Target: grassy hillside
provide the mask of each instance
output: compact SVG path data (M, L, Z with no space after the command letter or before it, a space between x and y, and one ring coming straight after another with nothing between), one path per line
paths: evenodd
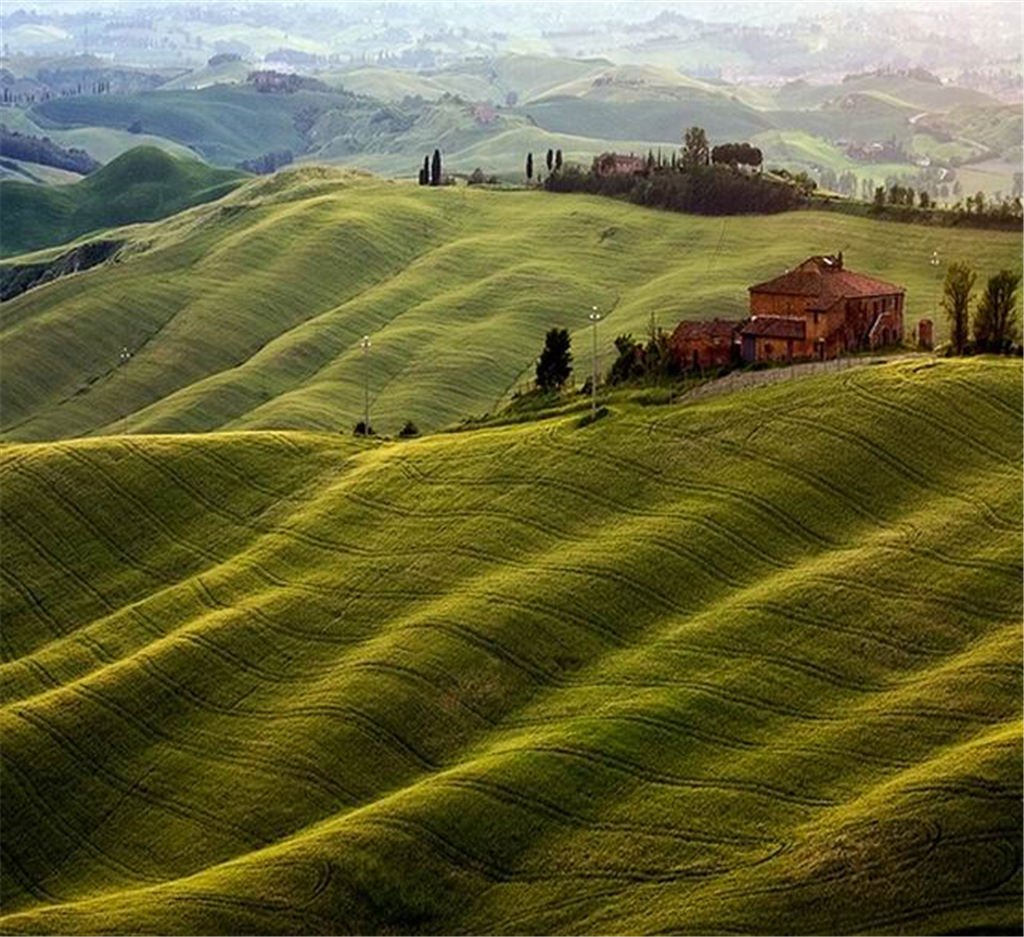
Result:
M34 120L45 128L62 129L96 127L124 130L137 122L144 132L170 139L195 150L214 163L231 165L267 152L288 149L300 152L305 144L295 125L295 117L302 109L322 105L325 95L309 92L290 94L262 94L249 87L218 85L195 91L158 91L128 95L83 96L49 101L35 106L31 112Z
M703 126L714 140L745 139L773 125L764 114L726 96L681 87L669 99L661 96L653 100L619 100L614 97L589 96L581 98L569 96L545 97L526 106L523 111L541 127L550 131L602 139L626 138L660 141L664 144L680 146L684 129L694 125Z
M985 277L1004 265L1020 269L1021 235L882 223L833 213L804 213L725 219L669 214L595 197L450 188L433 189L372 179L323 168L288 172L251 181L220 201L123 234L129 242L119 261L33 289L0 308L2 429L7 438L30 440L107 432L127 411L134 432L189 432L216 429L294 428L348 430L362 414L366 370L358 342L365 333L374 337L368 380L377 430L395 433L408 418L426 430L490 410L532 367L549 326L562 324L573 332L580 371L589 368L587 315L595 304L604 314L599 343L607 364L617 333L644 333L652 313L665 329L684 319L745 315L748 285L767 279L814 253L843 250L849 267L907 286L908 328L935 309L941 286L928 262L936 248L945 262L966 259ZM116 368L124 346L134 355L126 368Z
M47 136L62 147L83 149L99 162L105 163L130 150L142 146L155 146L181 158L196 159L198 155L187 147L170 139L149 133L132 133L127 130L100 126L84 126L61 129L48 124L44 127L34 122L26 111L14 108L4 108L0 113L0 122L12 130L36 136Z
M504 105L510 92L523 103L568 82L599 74L611 64L603 59L577 59L553 56L508 54L487 58L472 58L442 70L417 72L383 67L366 66L334 73L320 73L319 77L331 84L339 84L351 91L387 101L396 101L408 95L418 95L428 100L436 99L447 93L460 96L468 101L487 101Z
M186 437L117 437L0 449L3 508L2 779L3 933L1013 933L1021 928L1021 374L1019 363L981 359L876 366L674 407L614 406L610 416L585 430L566 419L361 448L348 437L263 433Z
M81 174L42 164L8 158L5 156L0 159L0 180L7 180L27 182L39 185L63 185L80 181L83 177Z
M213 200L232 190L245 178L241 172L212 168L198 161L178 159L157 148L140 147L126 153L79 182L58 187L15 181L0 182L3 212L0 218L0 253L6 256L62 243L94 230L165 217L196 204Z

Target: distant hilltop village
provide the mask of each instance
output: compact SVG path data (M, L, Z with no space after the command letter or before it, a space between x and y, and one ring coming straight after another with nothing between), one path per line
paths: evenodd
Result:
M705 368L762 361L823 360L837 357L844 351L872 350L904 341L904 288L846 269L841 251L838 255L813 256L778 277L749 287L749 317L742 321L718 320L681 322L671 336L671 348L683 366ZM930 346L932 339L932 323L924 319L919 326L921 343Z

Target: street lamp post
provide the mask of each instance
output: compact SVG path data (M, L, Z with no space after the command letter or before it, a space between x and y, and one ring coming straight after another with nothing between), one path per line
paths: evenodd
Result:
M119 365L122 371L122 430L123 434L127 435L128 421L127 384L127 374L126 367L133 354L124 345L119 355Z
M935 306L933 314L937 320L938 316L938 310L940 294L940 288L938 283L940 274L940 269L941 261L940 256L937 250L933 250L929 263L935 272L936 287Z
M370 431L369 400L369 383L370 377L369 358L369 354L372 343L368 335L363 337L360 343L364 359L364 435L369 435Z
M596 421L597 415L597 384L598 380L597 367L597 327L601 317L596 306L593 306L591 311L588 317L592 325L592 376L591 381L592 387L591 391L592 401L592 422Z

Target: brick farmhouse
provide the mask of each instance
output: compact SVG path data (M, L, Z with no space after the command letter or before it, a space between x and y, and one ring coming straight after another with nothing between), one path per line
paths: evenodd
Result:
M834 256L813 256L776 278L749 287L749 318L742 322L720 320L680 323L671 338L672 350L683 367L711 368L731 363L836 358L842 351L869 350L903 342L904 288L845 269L841 253Z

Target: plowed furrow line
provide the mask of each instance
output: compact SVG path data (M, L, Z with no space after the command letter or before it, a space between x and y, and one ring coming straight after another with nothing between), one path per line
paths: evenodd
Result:
M1012 465L1017 457L1000 452L979 441L976 436L972 436L954 427L948 422L943 422L920 409L911 407L880 396L866 387L861 381L851 380L848 386L858 397L871 405L926 424L943 435L954 439L970 450L987 457L1004 466Z
M45 624L46 628L54 633L54 638L60 638L66 635L71 629L66 629L58 623L56 619L45 607L29 586L21 581L10 569L10 563L0 564L0 578L19 594L25 601L27 606L38 620ZM4 524L4 520L0 518L0 529Z
M85 514L72 499L67 497L55 484L38 473L39 479L53 498L80 526L88 531L96 541L103 544L127 566L137 571L157 583L163 583L165 575L121 547L119 543Z
M116 611L116 606L87 579L82 576L76 569L61 559L45 546L25 528L23 524L8 513L4 518L4 523L13 527L17 530L20 537L38 556L42 558L45 564L66 578L74 581L87 593L95 598L108 612Z
M422 821L414 820L392 814L383 815L378 813L359 818L359 826L377 826L396 830L412 838L433 847L433 851L457 868L470 870L491 881L511 881L514 877L513 872L509 869L496 864L483 857L473 853L458 845Z
M437 779L431 782L431 787L437 785L476 792L505 804L521 807L573 828L665 838L705 845L742 847L759 846L779 846L778 841L763 837L713 834L661 824L639 824L582 816L567 810L555 803L532 793L527 793L487 779L454 777Z
M197 825L207 831L215 830L241 843L250 849L269 845L269 841L257 834L211 813L195 805L182 802L174 798L151 791L146 787L127 780L91 756L64 733L47 721L38 713L19 708L12 710L13 714L32 726L70 756L69 761L83 769L88 768L91 775L109 787L133 798L137 798L160 810Z
M552 683L555 673L527 660L493 639L484 636L473 629L450 622L435 621L433 622L417 622L406 627L412 629L420 629L441 632L485 652L490 656L513 668L530 676L533 681L542 684Z
M48 827L56 833L58 839L82 849L98 864L120 878L135 882L157 883L164 880L160 877L143 871L122 861L94 844L86 832L73 826L55 805L47 802L36 789L27 771L14 760L8 752L0 752L0 760L14 775L22 794L35 808L34 822Z
M782 801L805 807L837 807L841 802L834 799L801 794L762 783L737 779L726 779L688 778L646 768L642 765L620 757L585 749L544 745L504 749L502 755L513 752L527 754L553 754L561 757L578 759L628 775L646 783L685 789L699 789L718 790L744 793L777 801Z
M552 446L559 449L577 459L599 464L605 470L608 464L617 465L632 478L640 474L662 487L688 494L701 494L739 507L743 510L755 508L763 515L763 519L773 522L774 530L783 529L807 544L819 547L828 547L837 545L833 540L809 527L797 518L779 508L774 502L748 489L742 489L708 481L680 480L667 477L661 470L653 469L639 461L616 455L605 449L599 452L588 449L576 449L566 445L557 439L552 439ZM539 483L559 487L571 493L577 490L573 485L541 479ZM614 511L622 510L622 505L610 498L605 501Z
M4 872L10 874L15 880L20 888L39 902L51 904L59 903L64 900L45 888L26 871L17 858L4 844L0 842L0 859ZM5 896L5 901L9 901L11 896Z
M404 755L419 767L433 770L440 767L398 735L366 712L346 704L326 704L291 706L277 710L265 709L239 709L215 703L195 693L166 673L148 655L137 655L132 658L146 674L198 710L234 719L253 720L273 723L291 720L322 719L341 720L345 721L375 741Z
M263 757L253 752L230 751L227 744L218 744L214 749L194 742L181 740L153 726L94 689L83 684L68 687L74 693L116 716L150 741L159 743L179 752L190 755L208 763L230 764L259 771L270 778L288 777L315 788L332 800L340 800L347 805L356 804L360 799L354 793L311 765L305 765L294 759L288 761ZM246 741L231 739L232 744Z

